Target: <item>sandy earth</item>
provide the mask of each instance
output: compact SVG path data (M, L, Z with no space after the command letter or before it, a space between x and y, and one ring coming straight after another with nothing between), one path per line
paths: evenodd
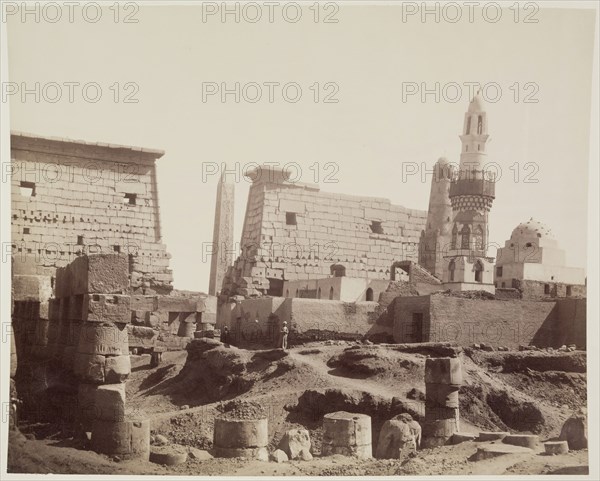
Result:
M587 470L588 450L575 451L565 455L549 456L542 454L543 446L527 454L507 455L481 461L468 460L482 443L468 442L458 445L418 451L417 456L403 463L397 460L357 460L340 456L320 457L321 417L312 419L293 410L300 396L307 390L337 389L343 391L344 402L353 402L364 409L377 409L396 398L409 402L416 412L423 403L421 399L407 399L410 391L424 392L423 370L426 356L422 354L401 352L390 346L356 346L348 353L349 344L331 345L315 343L291 349L287 355L270 351L264 353L232 349L208 360L193 358L185 352L167 352L160 367L152 369L145 365L134 368L127 385L128 405L149 413L152 419L152 431L167 436L171 441L208 450L212 448L212 422L218 405L222 400L237 399L257 401L267 408L269 419L270 450L275 449L278 441L287 429L298 427L310 429L315 457L312 461L292 461L280 464L236 459L189 460L182 465L167 467L148 462L120 461L83 449L72 439L65 439L45 426L22 426L23 435L12 435L9 444L9 472L48 473L227 475L324 475L545 474L551 473L582 474ZM585 405L585 374L572 367L577 358L568 358L565 370L537 371L528 367L510 373L502 353L466 353L463 357L465 384L461 390L461 431L474 432L491 429L518 432L536 431L542 441L557 437L564 421L577 406ZM499 393L507 398L513 410L498 410L492 402ZM534 409L533 414L539 422L525 426L519 424L528 409ZM219 377L209 363L216 360L228 377Z

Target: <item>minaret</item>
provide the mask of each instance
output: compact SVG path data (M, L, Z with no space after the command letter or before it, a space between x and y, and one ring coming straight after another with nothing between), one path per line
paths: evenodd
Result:
M233 248L234 242L233 238L234 208L234 184L227 180L227 169L223 169L218 183L217 190L213 238L213 252L211 260L211 266L209 286L209 295L218 295L222 288L223 281L227 273L228 269L233 264Z
M448 288L455 290L486 290L494 293L493 278L493 259L487 256L488 230L488 217L495 195L495 179L490 171L486 171L487 158L486 147L489 140L487 120L483 98L480 92L471 100L464 120L463 133L460 137L462 146L458 176L451 182L449 194L453 212L453 218L450 247L445 257L446 270L443 281L448 284Z
M451 241L451 237L453 213L449 193L451 182L454 172L454 168L444 156L436 162L433 171L426 228L423 234L420 252L420 264L432 274L440 279L443 279L444 263L443 255L448 249Z

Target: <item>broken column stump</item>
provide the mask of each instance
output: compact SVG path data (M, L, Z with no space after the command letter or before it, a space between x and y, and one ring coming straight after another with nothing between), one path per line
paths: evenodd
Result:
M267 448L268 440L268 422L266 418L258 419L232 419L224 417L216 417L214 427L214 445L216 457L222 457L226 458L241 457L265 461L268 461L268 452Z
M151 353L150 367L153 368L158 367L162 362L162 356L165 349L164 347L157 346L159 347L155 347Z
M321 454L325 456L337 454L365 459L372 458L372 447L371 420L370 416L362 414L340 411L324 415L323 426L324 431L321 452Z
M140 412L132 412L126 411L120 420L116 420L94 419L92 426L91 448L96 452L111 455L117 455L122 459L138 459L148 461L150 457L150 421L144 413Z
M561 454L565 454L569 452L569 447L567 441L550 441L544 443L545 453L549 455Z
M423 426L423 447L429 447L441 446L448 443L454 433L459 432L459 388L462 383L462 372L460 359L456 357L445 357L441 358L427 358L425 365L426 398L425 405L425 420Z

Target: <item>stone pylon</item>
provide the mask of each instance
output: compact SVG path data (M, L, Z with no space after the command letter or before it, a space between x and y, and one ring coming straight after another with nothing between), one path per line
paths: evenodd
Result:
M233 232L234 214L234 194L235 188L233 183L227 179L228 170L225 168L222 170L217 189L214 226L210 277L209 284L209 295L218 295L222 288L223 281L227 273L228 268L232 265L233 261L234 231Z

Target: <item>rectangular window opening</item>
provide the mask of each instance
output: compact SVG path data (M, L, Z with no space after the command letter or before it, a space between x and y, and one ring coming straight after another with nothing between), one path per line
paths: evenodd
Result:
M35 186L36 188L35 182L21 181L20 184L20 192L22 196L27 197L32 197L36 195Z
M77 244L75 245L84 245L84 236L82 235L78 235L77 238Z
M23 230L23 234L30 234L30 228L26 227L24 227Z
M286 225L297 225L297 222L296 213L292 212L286 212Z
M121 251L121 247L118 245L114 245L113 247L113 251L116 253L120 253Z
M130 193L124 193L123 204L136 205L137 195L138 194Z

